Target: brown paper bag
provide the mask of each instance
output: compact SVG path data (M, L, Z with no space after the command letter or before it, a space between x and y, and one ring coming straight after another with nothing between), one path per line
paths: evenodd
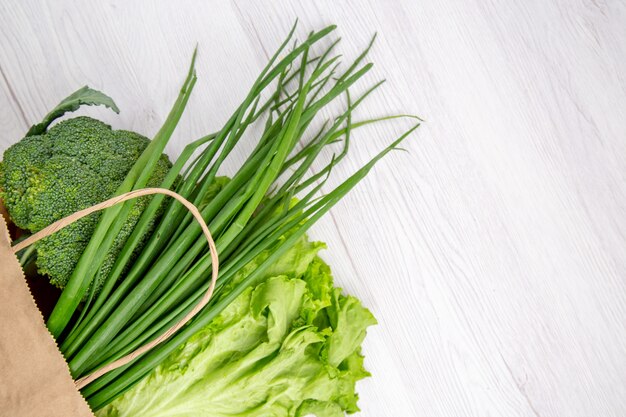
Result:
M4 219L0 215L0 415L9 417L93 417L88 405L75 387L67 365L54 340L46 328L43 318L30 293L24 275L16 257L11 250L11 245L7 225Z

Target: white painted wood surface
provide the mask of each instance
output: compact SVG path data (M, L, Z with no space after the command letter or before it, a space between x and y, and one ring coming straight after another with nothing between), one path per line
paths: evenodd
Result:
M508 1L455 0L246 2L178 1L1 1L0 10L0 151L21 137L26 130L63 97L84 83L103 90L115 98L122 111L120 117L99 108L87 111L118 126L152 135L168 112L196 41L200 44L199 83L169 151L175 156L185 142L220 127L298 16L301 34L335 22L343 39L339 50L352 58L376 30L380 37L370 56L376 66L369 81L387 77L389 83L359 113L362 117L403 111L421 114L427 121L405 147L411 152L390 154L361 185L313 229L313 237L327 241L330 249L324 253L341 285L364 300L381 322L366 340L367 365L374 376L360 383L362 416L626 416L626 3L612 0ZM408 125L390 123L355 133L352 158L337 168L339 178L348 174Z

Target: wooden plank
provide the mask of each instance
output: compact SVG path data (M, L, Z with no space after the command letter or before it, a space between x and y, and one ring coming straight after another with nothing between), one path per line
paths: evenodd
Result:
M323 256L331 263L339 284L365 301L380 321L366 341L367 364L374 376L360 384L362 416L559 416L626 415L626 189L624 185L626 161L626 25L626 6L619 2L518 2L391 1L201 2L101 1L48 3L30 0L15 6L0 5L0 150L6 148L63 96L85 83L113 95L123 112L119 117L99 108L86 111L118 126L152 134L167 114L194 44L199 42L199 84L169 151L174 157L187 141L220 127L297 17L300 35L334 22L342 39L339 49L348 59L355 57L376 30L379 36L370 58L376 65L361 87L384 77L389 81L370 103L358 110L358 118L404 111L417 113L427 120L406 146L410 153L393 153L311 233L330 245ZM406 121L355 131L351 158L336 168L337 178L345 177L410 124ZM243 153L228 164L228 170L240 163Z

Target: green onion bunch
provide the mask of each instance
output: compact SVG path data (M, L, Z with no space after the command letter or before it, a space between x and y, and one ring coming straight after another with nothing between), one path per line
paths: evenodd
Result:
M352 113L382 82L376 83L353 100L348 90L373 67L364 60L372 44L344 71L339 72L339 56L332 54L338 41L333 42L319 55L313 56L312 46L327 38L334 26L312 33L300 44L292 43L295 26L255 81L247 96L221 129L188 145L177 160L160 186L174 190L197 206L215 238L220 260L219 276L214 296L209 304L184 327L169 339L127 365L106 374L84 388L82 393L95 411L123 393L152 370L177 347L214 318L243 291L251 285L319 219L357 184L385 154L396 148L418 126L419 122L330 192L317 195L334 167L348 154L352 130L367 124L398 117L415 117L402 115L352 122ZM211 256L200 226L180 203L160 195L152 198L97 295L89 288L134 203L130 201L104 210L93 235L48 321L49 330L55 336L75 378L80 378L124 356L164 333L190 311L208 289L212 268ZM179 95L166 121L129 173L116 194L144 187L180 118L196 81L193 53L190 69ZM222 164L240 141L249 127L257 123L264 123L254 148L238 171L228 180L218 176ZM315 131L311 128L316 115L339 97L347 97L347 109ZM130 266L129 262L161 204L168 204L165 212L148 241ZM310 168L326 146L340 142L341 150L326 161L317 173ZM241 279L232 280L249 262L264 251L269 254L265 261Z

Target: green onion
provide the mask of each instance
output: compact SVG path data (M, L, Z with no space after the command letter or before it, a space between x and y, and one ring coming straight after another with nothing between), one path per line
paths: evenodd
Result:
M215 295L208 305L180 331L148 353L92 382L82 391L94 410L103 407L142 378L191 335L206 325L247 288L256 283L271 264L283 254L322 216L356 185L384 155L396 148L419 124L414 126L341 184L322 197L316 197L336 165L348 155L353 131L362 126L410 115L397 115L353 122L353 112L382 82L374 84L353 101L349 91L373 66L364 61L374 39L347 69L338 75L339 56L331 56L338 39L317 56L312 56L312 47L332 32L334 25L312 34L280 58L295 33L295 24L287 38L272 57L243 101L220 130L189 145L163 182L162 187L172 188L198 206L216 241L221 264ZM50 323L75 378L82 377L108 364L161 335L193 308L207 290L212 269L210 253L199 226L179 203L160 196L152 199L97 296L90 295L82 313L71 329L66 328L117 231L117 225L125 219L125 208L105 213L86 251L93 264L81 259L73 275L87 278L70 280L72 287L55 308L56 313ZM164 126L140 160L118 192L140 187L154 155L160 154L183 109L195 80L192 68L180 96ZM206 200L223 163L240 142L249 128L264 117L265 124L254 148L238 171L211 199ZM322 110L344 94L347 98L347 109L312 133L310 127ZM158 208L164 201L168 204L164 215L134 263L127 268L130 257ZM322 150L337 142L344 142L341 151L330 157L319 172L312 172L311 167L323 154ZM236 284L233 279L249 262L262 253L268 253L267 260ZM195 151L201 152L191 161Z
M48 320L47 325L53 337L58 338L67 325L109 250L127 218L135 202L131 200L123 204L106 209L102 214L91 239L78 262L70 278ZM117 190L115 195L120 195L126 192L144 187L153 171L158 160L181 117L197 79L194 70L196 53L195 50L187 78L173 107L164 124L154 138L146 148Z

